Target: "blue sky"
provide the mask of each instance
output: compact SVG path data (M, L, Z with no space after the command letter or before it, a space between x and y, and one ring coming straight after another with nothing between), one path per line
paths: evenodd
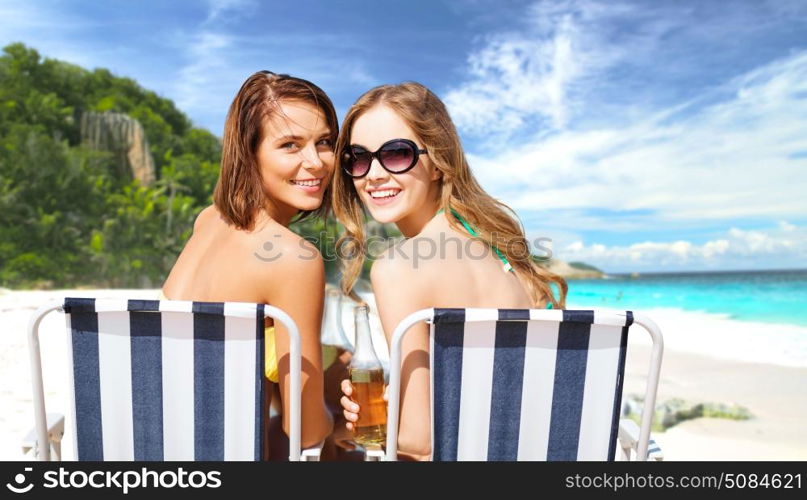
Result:
M414 79L430 87L445 100L460 131L474 172L487 190L516 209L531 239L552 237L554 254L565 260L583 260L612 272L696 270L803 268L807 260L807 34L807 2L800 0L696 1L462 1L356 2L272 1L142 2L0 1L0 44L21 40L48 56L90 67L105 67L171 99L199 125L220 135L228 104L245 77L262 68L314 80L330 94L341 117L359 94L378 84Z

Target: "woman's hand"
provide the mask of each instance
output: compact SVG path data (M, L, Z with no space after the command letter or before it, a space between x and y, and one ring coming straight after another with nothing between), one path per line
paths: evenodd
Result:
M344 379L341 384L341 388L344 395L341 397L340 402L343 409L343 414L346 421L345 427L352 432L356 431L354 423L358 421L360 409L358 404L350 398L353 392L353 387L349 379ZM383 397L384 401L388 401L387 388L389 386L385 386Z
M344 395L341 397L340 402L343 409L343 414L346 421L345 427L352 432L354 431L354 424L358 419L360 410L359 405L350 398L353 392L353 386L347 378L341 381L341 388Z

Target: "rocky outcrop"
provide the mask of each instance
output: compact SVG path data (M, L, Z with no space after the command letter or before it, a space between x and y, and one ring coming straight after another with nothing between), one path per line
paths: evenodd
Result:
M736 404L731 404L708 402L688 402L679 398L675 398L656 405L653 423L653 431L663 431L685 421L700 418L718 418L734 420L747 420L753 418L751 412L746 408ZM643 403L643 398L638 395L630 394L623 400L621 413L623 417L632 419L638 423L640 422Z
M154 162L150 152L147 139L142 126L137 120L125 114L107 111L108 112L83 112L81 119L81 141L91 149L98 151L106 151L112 153L116 159L120 175L126 175L138 180L145 185L150 185L156 179Z
M589 269L583 269L571 266L569 263L556 259L551 259L548 261L542 262L540 265L552 272L566 279L596 279L601 278L605 275L601 271Z

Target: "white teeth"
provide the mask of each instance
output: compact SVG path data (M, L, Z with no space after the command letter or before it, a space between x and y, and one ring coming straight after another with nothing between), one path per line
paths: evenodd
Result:
M370 192L370 196L375 199L382 198L392 197L398 194L401 191L397 189L390 189L388 190L384 190L374 191Z
M321 183L321 179L316 179L318 180L300 181L296 180L292 180L291 182L297 185L313 187L314 186L319 186Z

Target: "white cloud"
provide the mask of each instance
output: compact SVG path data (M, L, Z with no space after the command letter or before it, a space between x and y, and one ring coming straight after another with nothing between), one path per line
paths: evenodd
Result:
M570 36L561 25L560 32L554 39L548 41L517 39L502 37L494 40L482 51L472 55L469 61L471 73L475 80L461 88L448 93L445 100L459 126L472 133L485 133L517 130L523 127L525 116L536 115L547 119L557 128L563 127L567 120L566 86L579 70L576 64L569 56L571 43ZM501 84L495 86L488 83L491 77L497 78Z
M740 266L752 267L762 265L769 268L801 266L807 257L807 227L788 224L789 229L773 228L766 230L745 230L730 228L723 237L705 242L699 245L683 240L664 242L647 241L623 246L607 246L595 243L587 246L583 241L576 241L561 248L556 248L556 257L569 261L584 261L609 270L674 269L704 269L724 267L727 262Z
M479 180L488 191L523 214L544 212L563 219L567 232L591 229L621 231L653 228L660 223L677 224L753 217L772 218L803 216L807 211L807 197L803 196L807 158L797 153L807 150L807 50L791 49L789 54L734 77L726 71L715 81L705 66L708 46L728 51L726 39L748 44L754 37L774 32L785 19L805 19L807 8L779 3L752 5L732 11L693 23L698 5L603 3L588 0L538 1L506 32L492 34L469 57L466 78L444 95L460 131L480 140L468 158ZM612 212L645 214L614 219ZM678 59L660 60L661 54ZM633 71L628 78L615 75Z
M780 229L786 232L791 232L795 230L796 226L787 222L788 221L780 221L779 225Z
M740 217L795 217L807 214L807 198L803 196L807 159L791 153L807 150L807 136L804 132L807 118L807 51L801 51L736 78L695 102L649 113L646 118L608 128L562 132L521 145L511 143L495 150L504 152L496 156L469 155L469 160L484 187L519 211L605 209L615 211L642 210L649 214L645 221L657 221L660 213L665 220L686 220L730 219ZM597 221L605 230L613 221L607 218Z
M209 10L206 23L226 21L246 17L257 9L258 5L257 0L207 0Z
M608 108L612 96L597 94L609 86L625 91L611 72L623 74L643 65L657 65L658 49L665 46L665 37L688 26L692 20L687 18L687 8L671 9L663 3L630 3L626 1L564 0L538 0L528 7L523 15L510 24L511 29L482 37L483 45L468 56L465 78L445 94L445 100L457 125L463 132L483 141L495 142L514 135L547 135L570 129L580 118L589 119L593 108ZM621 114L634 114L635 110L625 106L617 111ZM634 90L627 95L627 102L640 99ZM640 80L648 76L642 72Z
M677 96L690 97L713 83L709 76L726 74L726 64L747 70L746 60L765 60L748 56L768 47L774 37L786 31L802 29L807 20L807 9L803 3L782 1L746 2L731 9L717 9L700 2L657 2L578 0L537 0L519 16L514 16L508 29L479 37L481 44L469 54L464 78L445 93L445 100L459 128L466 134L495 143L514 135L548 135L594 121L624 124L627 119L655 114L649 106L661 104L669 108ZM797 40L788 44L793 48L804 46Z
M223 75L231 72L231 61L228 57L228 52L232 51L234 46L232 37L226 34L203 30L191 36L189 42L185 42L183 48L187 64L180 68L174 84L174 94L180 109L189 110L198 109L204 105L211 106L222 106L229 101L237 88L227 88L230 82ZM217 91L223 95L217 96Z
M174 78L170 94L177 102L179 107L216 133L221 134L226 113L234 96L245 79L256 71L268 70L300 77L315 82L329 92L357 85L368 87L379 83L362 60L350 54L352 40L321 31L315 34L294 32L262 35L243 35L231 27L232 22L256 13L261 5L252 0L210 0L207 19L194 28L177 32L172 44L185 61Z
M180 108L192 112L201 108L216 106L219 110L228 108L228 104L240 84L239 79L243 80L248 74L243 74L234 61L237 51L244 50L242 45L237 43L237 37L226 31L226 25L235 20L241 19L255 13L259 6L255 0L207 0L208 10L207 17L198 27L187 32L178 32L173 44L183 54L186 64L179 69L174 85L173 93Z
M468 77L464 83L445 94L445 101L452 113L452 117L463 131L477 136L500 133L506 136L538 122L546 129L562 129L566 127L573 109L581 104L577 84L585 77L612 65L624 56L620 51L602 51L603 42L600 32L589 28L615 15L623 15L630 7L615 4L606 9L594 2L579 1L575 2L543 2L533 5L526 17L526 31L515 31L490 35L482 49L470 55L468 61Z

